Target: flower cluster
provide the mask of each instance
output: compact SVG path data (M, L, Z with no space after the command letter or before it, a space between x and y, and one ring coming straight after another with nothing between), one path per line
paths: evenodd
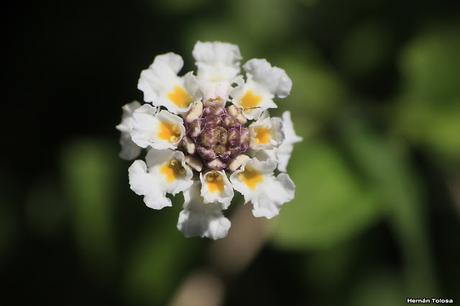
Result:
M245 76L240 75L240 51L236 45L219 42L197 42L193 50L193 56L196 61L197 73L189 72L182 76L177 75L184 64L181 56L171 53L156 56L150 67L142 71L137 87L143 92L145 105L135 101L123 106L123 118L117 128L121 133L120 143L122 147L120 157L130 160L136 159L143 149L147 149L145 160L137 159L129 168L129 181L131 189L137 194L142 196L146 205L154 209L161 209L172 205L168 194L174 195L183 192L184 198L183 209L180 213L177 228L187 236L198 236L218 239L226 236L230 227L230 222L222 212L230 206L235 190L242 194L246 203L252 203L254 217L272 218L278 214L281 206L294 198L295 185L285 172L294 144L302 139L295 134L289 112L285 112L281 118L269 116L268 109L277 107L273 99L287 97L293 84L284 70L273 66L264 59L251 59L243 65Z

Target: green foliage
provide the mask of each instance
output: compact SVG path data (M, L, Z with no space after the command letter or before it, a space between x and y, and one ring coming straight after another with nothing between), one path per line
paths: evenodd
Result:
M174 226L177 222L177 217L180 209L170 208L170 209L156 213L160 214L156 220L161 220L158 222L151 222L145 227L137 237L133 237L134 242L126 264L126 272L124 276L124 294L129 304L138 305L163 305L172 293L184 272L197 255L197 239L184 239L183 235ZM176 200L173 205L179 208L181 201Z
M433 273L429 247L425 231L426 225L424 205L416 177L408 163L404 147L379 136L357 120L349 120L342 130L347 146L359 168L379 195L379 199L385 206L392 229L399 242L404 258L409 289L412 293L423 294L436 290L436 281Z
M408 45L404 50L401 57L401 66L405 81L405 86L398 100L400 104L396 110L399 128L412 140L425 145L440 155L440 159L446 158L450 161L459 162L460 150L460 138L458 134L460 127L460 89L459 82L460 60L460 30L456 28L445 28L425 32L421 34Z
M370 305L377 306L386 306L390 305L395 306L400 306L407 305L405 300L406 296L403 289L403 282L393 273L386 271L376 270L378 271L373 271L359 279L350 293L349 306L366 306Z
M347 91L337 74L330 68L329 69L313 47L307 47L300 49L303 50L282 55L276 64L288 71L293 83L293 88L290 96L287 102L282 101L280 104L288 103L291 110L296 111L300 111L307 117L324 120L331 117L339 112L347 101Z
M374 72L386 62L390 56L390 52L392 47L392 33L382 25L378 23L365 23L358 26L346 36L341 46L341 50L338 54L341 66L353 76L367 76Z
M278 219L273 238L276 245L283 248L300 250L305 249L327 248L344 241L355 235L377 220L381 210L373 193L362 185L358 177L354 174L336 149L327 143L311 143L300 144L296 149L296 155L292 162L290 174L298 186L295 199L284 207Z
M28 220L29 226L35 234L46 239L56 239L56 235L59 235L68 220L68 204L65 200L60 189L55 187L59 184L50 178L45 178L38 181L28 193L26 205L26 216Z
M97 140L80 140L72 143L67 146L62 155L62 163L64 183L64 187L70 202L71 208L72 224L74 229L75 237L81 256L95 275L103 278L111 274L116 262L116 242L114 234L114 217L116 210L115 204L117 185L117 151L111 147Z

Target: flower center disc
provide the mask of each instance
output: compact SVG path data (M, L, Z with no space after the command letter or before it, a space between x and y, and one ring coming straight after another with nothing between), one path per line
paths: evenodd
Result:
M206 167L210 169L219 170L225 169L232 160L237 156L247 151L249 147L249 130L245 127L234 117L230 114L220 101L206 101L201 116L190 123L186 123L186 132L188 136L196 144L196 151L195 155L201 159ZM199 128L199 134L197 131Z

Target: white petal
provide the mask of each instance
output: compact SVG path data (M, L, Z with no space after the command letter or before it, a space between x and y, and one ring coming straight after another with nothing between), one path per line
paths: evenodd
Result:
M166 149L171 148L175 149L178 145L185 133L185 129L182 118L172 114L165 110L162 110L157 113L157 109L146 104L135 111L133 115L133 127L131 135L133 142L143 148L149 147L150 146L157 149ZM162 130L167 127L167 133L162 133ZM175 132L170 131L169 128L173 128Z
M164 192L173 194L174 195L185 190L189 189L193 182L193 172L189 166L185 162L184 154L180 151L166 150L158 150L151 147L146 156L146 160L150 173L156 175L157 179L157 183ZM164 172L166 168L172 160L179 161L183 172L184 173L170 178L171 172Z
M123 112L122 117L121 123L115 127L121 132L120 140L119 142L121 146L121 151L119 154L120 157L127 160L131 160L136 158L141 152L141 148L136 145L131 139L131 135L133 120L132 116L133 112L141 106L139 102L135 101L127 104L122 107Z
M222 214L222 207L217 203L211 203L205 204L200 194L200 184L196 181L191 188L184 192L184 209L180 212L177 227L187 237L191 237L195 236L206 237L214 240L223 238L226 236L231 225L230 221Z
M255 82L264 86L274 95L280 98L284 98L288 96L291 90L292 86L292 82L283 69L274 66L272 67L270 63L264 59L252 59L247 62L243 66L245 70L252 78Z
M139 156L141 152L141 148L134 143L131 139L131 137L129 133L122 132L120 137L120 141L119 142L121 146L121 150L119 154L120 158L127 160L132 160Z
M278 147L282 143L284 139L282 119L275 117L271 118L268 116L268 112L264 112L261 116L257 121L253 123L249 126L250 136L250 147L255 150L265 150L272 149Z
M296 135L291 118L290 111L285 111L282 116L283 120L283 131L285 138L282 144L276 149L278 160L278 169L283 172L287 171L287 166L293 150L293 144L297 143L303 140L300 136Z
M252 212L255 217L264 217L269 219L279 214L279 211L282 205L290 201L294 198L295 190L295 185L288 175L285 173L280 173L276 178L272 177L268 179L266 184L263 185L264 192L261 192L256 200L252 200L253 206Z
M222 204L224 209L227 209L230 205L233 198L234 194L233 188L225 173L222 169L221 171L209 171L203 175L204 174L200 173L200 180L202 185L201 190L201 195L203 198L205 203L211 203L218 202ZM214 175L219 177L221 181L215 182L209 182L210 176Z
M276 177L272 174L276 166L276 162L272 160L260 161L254 158L247 162L245 166L240 170L236 171L231 175L230 180L236 190L243 194L246 203L251 202L253 206L252 212L255 217L260 217L271 218L277 215L282 205L290 201L294 198L295 186L287 174L282 173ZM246 170L252 171L251 182L246 181L247 177L242 179Z
M185 129L183 120L180 116L174 115L169 112L165 110L161 110L155 117L156 123L156 129L153 135L153 140L152 147L158 149L166 149L170 148L175 149L178 145L182 139L185 134ZM176 140L172 141L168 139L163 139L159 136L161 125L161 123L165 123L170 124L177 127L179 133Z
M173 113L185 113L189 108L189 104L193 101L193 96L185 89L184 79L178 76L177 74L183 66L183 60L178 54L171 53L155 56L154 62L150 65L148 69L142 71L138 83L138 89L144 93L144 101L149 102L157 106L163 106ZM174 93L179 93L178 95L174 95Z
M240 66L241 55L238 46L231 44L219 42L197 42L195 45L192 53L195 59L198 70L197 75L200 81L204 99L212 99L221 98L223 101L227 99L232 83L238 75L240 71Z
M283 123L283 132L285 136L285 142L292 143L290 144L297 143L303 140L301 136L300 138L295 132L291 118L291 115L289 111L285 111L282 115Z
M137 194L144 196L144 201L147 206L154 209L161 209L165 207L171 206L171 200L167 198L164 191L162 191L155 176L147 171L147 167L145 163L141 160L137 160L128 168L130 188Z
M198 41L195 45L192 52L193 56L197 63L200 63L214 65L220 65L237 67L242 57L241 56L240 51L237 45L227 43L219 42L202 42Z
M229 92L232 99L232 103L243 110L243 114L248 120L258 119L263 112L268 109L273 108L277 108L277 104L273 102L274 95L264 86L255 82L249 74L248 79L244 82L239 82L237 86Z

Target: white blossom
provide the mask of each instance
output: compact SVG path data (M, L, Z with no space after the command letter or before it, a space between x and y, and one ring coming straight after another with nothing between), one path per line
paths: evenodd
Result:
M280 207L294 198L295 186L293 182L286 173L282 173L275 177L274 174L277 164L272 160L260 161L254 157L246 163L242 168L234 172L230 177L233 187L243 195L246 203L250 202L253 206L252 212L255 217L259 217L272 218L279 214Z
M269 62L264 59L250 59L243 67L246 72L247 76L246 82L240 82L236 88L229 94L233 97L232 102L243 110L243 114L249 119L256 119L261 115L264 110L271 108L278 108L273 99L276 97L281 98L285 98L289 95L292 86L292 82L283 69L271 66Z
M123 112L122 117L121 123L116 126L116 129L121 132L120 139L121 150L119 155L122 159L131 160L136 158L141 152L141 148L134 143L131 138L131 134L133 121L132 113L142 105L137 101L133 101L133 102L126 104L122 107Z
M145 105L135 101L123 106L122 122L116 127L121 133L120 142L122 149L119 155L125 159L136 159L144 148L148 150L144 159L135 160L128 169L129 183L132 190L142 197L148 207L156 209L172 206L171 196L182 192L184 197L183 208L179 215L177 227L187 237L195 236L219 239L226 237L232 223L224 215L225 210L231 205L236 191L243 195L245 203L251 203L253 216L271 218L278 215L282 206L294 198L295 186L288 174L284 173L294 145L302 139L295 133L289 112L284 112L282 118L269 116L268 109L277 107L274 99L287 97L293 84L284 70L273 66L264 59L251 59L243 65L245 76L240 74L241 55L238 46L221 42L197 42L192 51L197 69L196 75L193 71L178 75L183 66L182 56L172 53L158 55L147 69L141 72L138 87L143 93Z
M214 239L220 239L226 236L231 225L231 222L222 214L223 205L217 202L205 203L203 198L200 193L200 184L197 180L189 189L184 192L184 201L183 210L180 212L177 227L187 237L199 236Z

